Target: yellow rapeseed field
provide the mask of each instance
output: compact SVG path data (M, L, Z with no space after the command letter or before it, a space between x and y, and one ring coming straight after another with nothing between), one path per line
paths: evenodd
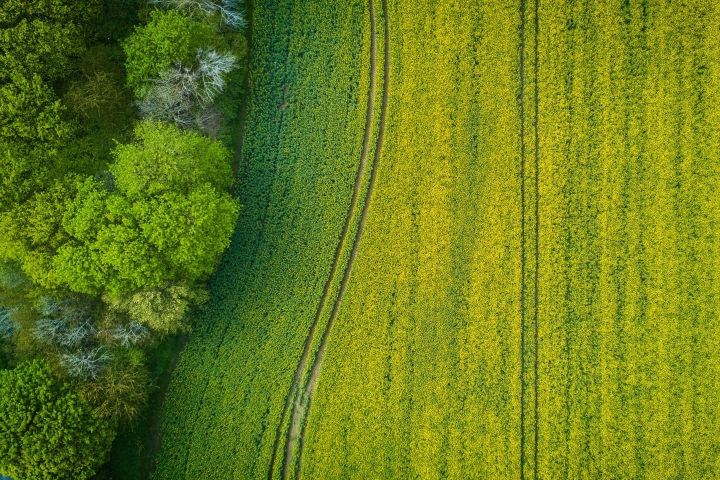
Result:
M422 479L720 478L720 47L720 5L710 1L498 0L483 2L432 2L428 0L256 0L253 6L249 110L238 192L244 207L231 249L211 284L212 300L200 315L170 387L161 420L162 445L153 478L262 479Z

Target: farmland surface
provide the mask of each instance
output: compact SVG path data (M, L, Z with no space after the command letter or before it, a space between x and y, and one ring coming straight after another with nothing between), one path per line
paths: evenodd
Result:
M720 237L720 35L720 8L707 1L554 1L436 2L416 0L344 0L332 1L257 0L254 4L248 113L238 187L243 208L232 246L210 284L212 299L200 315L169 390L161 420L162 442L154 478L494 478L712 478L720 476Z

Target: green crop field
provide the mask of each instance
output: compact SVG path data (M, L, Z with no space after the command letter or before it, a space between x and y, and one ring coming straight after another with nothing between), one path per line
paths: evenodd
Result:
M211 300L200 314L165 399L154 478L242 479L445 478L531 479L602 478L702 479L720 477L720 95L720 6L709 1L497 0L490 2L436 2L416 0L256 0L253 4L249 102L237 191L243 207L232 245L210 285Z

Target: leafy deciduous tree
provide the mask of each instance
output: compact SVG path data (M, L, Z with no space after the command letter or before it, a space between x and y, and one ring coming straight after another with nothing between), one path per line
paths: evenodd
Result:
M238 213L238 203L225 191L231 183L229 152L219 143L192 132L183 132L171 125L145 121L136 131L137 143L119 146L115 152L116 162L111 168L115 181L113 191L105 189L91 178L78 187L78 194L69 205L62 224L70 239L58 249L52 264L57 274L73 291L92 294L106 293L115 298L145 288L159 287L168 282L183 280L194 281L210 275L222 251L227 247Z
M0 371L0 472L17 479L82 480L89 478L103 462L110 448L114 435L113 424L96 414L86 400L72 391L69 385L61 383L54 378L48 365L40 360L22 364L13 370Z
M58 149L67 141L72 130L71 124L62 118L64 109L54 89L56 83L70 74L73 61L83 52L89 33L84 24L97 12L98 0L7 0L0 3L0 211L6 210L23 201L58 175Z
M191 286L185 283L169 284L159 288L152 288L144 289L119 299L107 298L108 302L114 309L125 312L136 321L162 334L171 334L184 328L183 321L187 312L192 305L198 305L204 303L207 299L207 293L203 289Z
M143 97L150 86L149 80L158 77L159 73L172 67L175 62L188 67L193 61L198 48L209 47L215 47L222 43L221 38L215 33L215 29L207 23L195 22L190 18L175 10L164 11L156 10L151 13L152 19L147 25L136 28L134 33L126 40L123 46L127 56L126 68L128 86L133 89L138 97Z
M0 5L0 66L0 78L13 73L39 74L45 81L54 81L67 75L70 71L71 58L78 56L83 50L89 34L86 25L91 18L97 15L99 4L97 0L35 0L31 2L24 0L5 0Z
M114 152L115 163L109 168L116 180L114 186L128 198L149 198L163 193L174 192L186 194L192 189L206 183L219 191L227 190L231 186L233 179L230 162L231 154L221 143L207 138L197 133L180 131L176 126L160 122L145 121L135 129L136 142L123 145L119 145Z
M96 380L84 383L81 389L82 393L95 408L95 412L105 418L122 420L128 424L136 419L147 399L147 391L150 380L147 370L143 366L126 362L120 362L109 366Z
M45 288L52 289L58 287L62 280L56 277L52 262L58 248L66 242L69 238L62 226L62 218L67 208L67 204L75 194L75 185L76 177L67 177L62 181L56 181L49 189L35 194L32 198L8 211L0 213L0 231L4 232L0 237L0 260L17 262L32 281Z

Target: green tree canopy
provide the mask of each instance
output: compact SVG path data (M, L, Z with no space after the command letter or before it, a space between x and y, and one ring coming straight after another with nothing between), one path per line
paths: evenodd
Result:
M176 10L156 10L151 13L152 20L146 25L136 28L134 33L125 41L124 46L127 57L126 65L128 86L133 89L138 97L142 97L148 88L148 80L158 77L159 73L170 68L176 62L187 66L194 61L198 48L211 47L221 47L222 37L216 34L216 28L206 23L193 21L192 19Z
M194 132L183 132L173 125L159 122L146 121L139 124L135 131L136 142L118 146L113 153L116 162L109 168L114 176L117 189L130 198L148 198L170 192L181 193L186 195L193 189L206 183L218 190L226 190L232 185L231 154L221 143Z
M37 74L29 79L20 74L13 74L11 82L0 84L0 211L5 210L12 205L24 200L34 191L45 186L55 174L56 168L57 152L61 142L70 137L71 126L60 117L64 109L54 92Z
M68 288L81 293L120 296L140 289L158 287L172 281L202 279L211 273L221 253L228 244L238 213L238 205L227 192L232 180L229 151L220 143L193 132L184 132L171 125L145 121L136 128L136 142L117 146L111 171L114 176L114 187L110 188L93 178L77 181L75 176L67 176L18 205L0 214L0 260L17 262L34 283L46 289Z
M34 0L30 2L26 0L6 0L0 3L0 71L0 77L7 81L10 75L19 73L30 75L37 74L47 81L53 81L66 76L70 71L71 59L78 56L84 49L89 33L86 27L87 22L98 13L99 4L97 0Z
M48 181L57 176L57 151L68 139L72 129L62 116L64 109L54 89L58 81L71 74L73 61L83 52L89 35L86 24L97 12L98 4L97 0L5 0L0 3L0 211L5 210L29 197L32 192L47 185Z
M110 168L116 178L114 191L106 189L95 180L89 179L81 184L63 219L63 228L71 238L60 249L52 265L61 279L75 292L92 294L106 293L115 298L146 287L159 287L167 282L202 279L211 273L222 252L228 245L238 214L238 203L224 190L229 187L231 176L229 152L220 143L191 132L183 132L173 126L147 122L137 128L137 140L134 144L118 147L115 153L116 163Z
M106 302L115 310L127 313L134 321L147 326L155 332L166 334L172 334L186 327L183 322L191 305L199 305L208 300L208 294L204 289L192 286L185 282L169 284L159 288L146 288L121 298L105 298Z
M113 425L96 415L84 399L72 391L69 385L61 383L54 378L48 365L40 360L22 364L13 370L0 371L0 472L16 479L81 480L88 479L103 462L110 449L114 434Z
M62 226L62 219L67 209L68 202L74 198L76 190L75 177L70 176L61 181L56 181L46 190L36 193L27 201L5 212L0 213L0 230L3 234L0 238L0 260L17 262L32 281L45 288L52 289L61 285L61 281L55 274L52 261L58 250L69 238Z

